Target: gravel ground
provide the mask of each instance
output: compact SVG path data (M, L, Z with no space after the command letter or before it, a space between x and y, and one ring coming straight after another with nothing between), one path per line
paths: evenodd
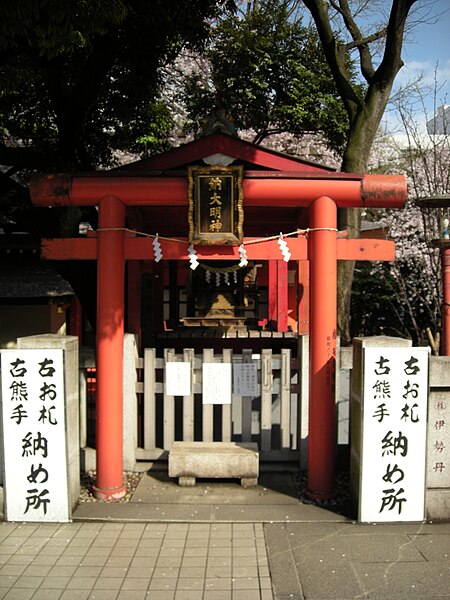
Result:
M95 482L96 476L96 471L89 471L89 472L81 474L81 484L80 495L78 503L95 502L99 501L93 494L92 488ZM125 472L124 476L126 483L127 491L124 497L119 500L115 500L115 502L126 503L124 502L129 502L144 473L140 472Z
M306 495L307 485L307 476L306 472L297 473L293 475L293 479L300 502L307 504L311 504L322 507L342 515L351 516L351 504L350 485L349 472L345 472L338 472L336 476L336 495L331 500L312 500Z
M300 502L307 504L314 504L332 510L341 514L347 514L350 509L350 495L349 476L347 472L338 473L336 479L336 496L331 500L311 500L306 496L307 482L307 475L304 471L292 475L296 491ZM92 488L95 482L96 475L95 471L90 471L81 475L81 487L79 503L94 502L98 501L93 494ZM127 489L126 495L118 501L122 503L129 502L141 479L144 474L143 472L125 472L124 476L126 481Z

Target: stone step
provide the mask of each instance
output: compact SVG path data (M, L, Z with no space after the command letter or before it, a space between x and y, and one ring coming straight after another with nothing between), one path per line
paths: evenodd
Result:
M209 478L240 479L243 487L257 486L259 471L259 455L257 443L213 442L174 442L169 454L169 477L177 478L180 486L191 486L195 485L196 478Z

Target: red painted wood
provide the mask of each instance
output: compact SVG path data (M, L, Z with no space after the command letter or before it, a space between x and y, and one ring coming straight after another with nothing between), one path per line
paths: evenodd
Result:
M337 263L336 232L325 228L336 228L337 213L336 204L329 198L324 196L317 199L312 205L310 211L311 228L318 229L309 235L311 261L310 266L310 386L309 413L308 466L308 494L315 498L326 498L334 496L335 451L336 437L335 395L336 343Z
M123 353L124 327L124 231L105 231L99 231L98 240L97 309L97 386L96 451L97 471L95 493L98 498L105 500L114 500L124 496L127 491L123 481ZM102 198L99 207L99 228L119 228L125 225L125 206L115 198Z
M244 206L259 206L296 207L309 206L317 197L324 195L332 197L338 207L384 207L397 208L403 206L407 196L406 180L403 176L387 175L354 175L355 179L343 179L335 175L325 175L319 178L312 178L304 174L289 179L273 178L243 179ZM158 205L185 206L188 201L186 177L175 178L171 177L91 177L69 176L52 176L42 175L33 177L30 188L33 203L37 206L97 205L100 197L113 196L119 198L125 205L134 206Z
M442 307L442 324L443 336L442 351L444 356L450 356L450 248L440 248L441 257L442 277L443 298Z
M309 273L309 261L299 261L298 266L298 334L309 334L309 320L310 310L309 306L310 296Z
M137 337L139 351L141 348L141 341L142 337L141 324L141 289L142 263L138 260L128 261L127 268L127 332L134 333Z
M79 346L83 346L83 316L81 304L78 297L74 296L71 301L69 312L69 318L68 335L77 336L79 341Z
M43 239L41 242L41 256L43 259L56 260L95 260L97 257L97 238L55 238L53 239Z
M271 259L268 263L268 320L272 327L277 329L278 325L277 321L278 311L277 293L278 285L278 277L277 260Z
M289 157L272 150L258 146L231 136L219 133L203 137L190 143L185 144L154 157L140 161L121 167L120 171L140 171L163 170L179 168L197 161L209 155L221 153L239 160L271 169L299 171L325 172L332 171L332 169L293 157Z
M277 260L277 331L282 332L287 332L288 318L288 263L283 260Z
M162 261L158 263L154 263L153 269L155 285L155 300L152 312L154 321L155 332L159 332L163 331L165 327L164 322L164 264Z
M288 270L288 303L287 322L288 330L298 333L298 269L294 262L290 262Z
M337 256L339 260L395 260L395 242L388 240L360 239L337 239ZM41 255L44 259L61 260L78 260L95 259L97 254L97 238L56 238L42 240ZM154 256L152 242L152 238L145 238L125 237L125 256L127 260L153 260ZM269 260L280 255L277 240L263 241L256 243L249 243L255 238L245 238L247 255L250 260ZM200 260L239 260L238 246L195 246L197 254ZM188 239L177 241L160 240L164 260L188 260L187 249L189 245ZM305 236L297 238L293 237L287 238L288 246L292 256L291 260L308 260L307 240Z

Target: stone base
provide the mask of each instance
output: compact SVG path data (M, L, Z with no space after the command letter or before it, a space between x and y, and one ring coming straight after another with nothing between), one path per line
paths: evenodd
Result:
M239 478L243 487L257 486L259 471L259 456L257 443L209 442L175 442L169 454L169 477L178 478L181 486L194 486L196 478L225 478L230 479Z
M426 516L427 520L435 520L450 521L450 489L446 489L427 489L426 496Z

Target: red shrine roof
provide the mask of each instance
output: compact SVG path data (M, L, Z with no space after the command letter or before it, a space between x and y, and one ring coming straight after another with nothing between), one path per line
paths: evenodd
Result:
M155 156L124 165L113 171L155 171L183 169L188 165L201 161L206 158L221 154L243 163L246 170L268 170L294 172L325 173L335 172L335 169L281 153L240 139L231 135L220 133L214 133Z

